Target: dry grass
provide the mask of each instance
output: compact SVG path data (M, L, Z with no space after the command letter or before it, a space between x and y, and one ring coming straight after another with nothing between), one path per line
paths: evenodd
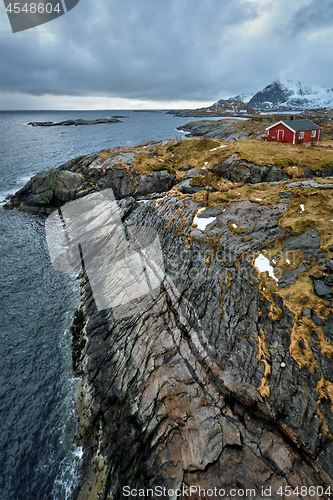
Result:
M333 150L330 148L313 148L306 145L297 145L269 142L263 142L256 140L248 140L244 141L238 141L235 143L231 143L224 149L221 155L221 161L235 153L239 155L238 159L247 161L260 166L277 166L281 167L288 173L288 169L295 167L299 169L298 172L306 166L312 170L320 170L324 167L333 167Z
M236 234L242 234L248 232L248 228L244 227L240 227L236 225L236 224L231 221L228 221L228 227L230 231Z
M277 258L274 259L275 265L275 275L279 280L285 272L298 268L305 258L305 253L300 249L296 249L298 250L284 252L279 254Z
M320 270L314 261L312 265L308 266L305 272L301 273L295 283L288 287L282 288L277 285L276 281L271 278L265 273L256 272L260 281L258 288L263 298L271 303L270 317L274 321L280 319L279 311L274 309L276 305L272 298L272 293L282 298L284 303L284 307L288 308L292 313L294 321L294 325L290 332L290 354L297 363L300 369L307 367L312 371L319 368L310 345L311 332L315 329L318 339L318 345L323 355L332 358L333 354L333 347L326 339L321 326L315 325L311 318L302 316L302 312L304 307L315 310L318 317L325 320L331 312L330 303L324 299L320 298L315 294L312 281L309 277L309 274L319 274ZM270 250L260 252L268 258ZM296 268L296 262L290 265L290 269ZM288 270L286 264L283 269ZM253 262L257 254L253 256ZM297 251L301 254L301 249Z
M172 169L177 173L177 177L180 178L186 174L180 169L188 164L193 168L203 168L206 161L214 163L215 154L209 150L219 147L221 142L215 139L197 138L188 140L184 140L174 144L171 139L164 147L159 145L157 151L156 148L150 151L150 154L144 153L137 153L134 165L134 169L140 172L149 172L162 165L167 169Z
M248 200L259 204L260 205L270 205L279 203L281 200L278 193L284 190L281 185L269 186L269 189L266 189L266 185L262 185L257 188L247 184L235 183L229 182L229 189L217 192L209 193L208 198L208 206L213 207L219 206L220 204L229 205L234 202Z
M297 198L290 202L287 212L282 217L279 222L280 227L294 234L302 234L307 227L311 227L322 235L327 237L329 232L333 232L333 205L332 190L316 188L311 189L307 188L296 187L290 190L293 195ZM333 244L333 237L327 238L323 247L326 249ZM304 211L301 210L304 205Z
M268 378L271 373L271 367L267 360L270 356L268 347L267 347L265 335L263 330L261 327L258 337L255 338L258 348L258 353L257 358L264 363L264 376L262 377L261 384L258 390L262 397L268 397L270 394L270 389L268 383Z
M261 166L276 166L280 167L293 178L299 178L304 176L303 168L306 166L312 170L320 170L324 167L333 167L333 148L330 141L318 147L313 148L307 144L301 145L292 145L288 144L263 142L256 140L237 141L230 143L222 143L216 139L204 137L182 140L175 144L170 140L166 145L148 146L145 152L139 152L138 148L123 148L121 152L136 152L136 159L133 166L139 173L147 173L157 170L165 169L170 172L176 172L179 180L184 174L181 168L188 164L194 168L204 168L208 175L208 184L222 191L226 190L228 186L223 187L224 180L217 179L212 173L212 169L216 164L221 163L233 154L238 154L238 160L243 160ZM106 149L98 153L105 161L110 155L121 150ZM240 122L236 120L232 120L239 128L249 126L248 122ZM219 148L222 144L223 148Z

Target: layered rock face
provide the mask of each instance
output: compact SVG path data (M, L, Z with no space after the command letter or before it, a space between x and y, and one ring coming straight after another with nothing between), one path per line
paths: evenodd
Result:
M296 242L279 227L278 221L287 211L286 203L265 208L249 201L233 203L227 207L210 209L192 221L200 205L188 198L166 197L139 203L132 198L120 201L124 224L153 227L159 234L164 260L165 274L159 288L142 302L126 304L121 308L98 311L86 275L82 278L82 306L77 316L74 332L75 369L81 378L77 399L79 420L78 436L85 449L82 470L82 483L76 493L78 499L135 497L141 488L141 495L168 498L222 498L243 498L245 490L259 498L284 498L290 489L314 493L313 497L318 499L333 486L333 444L331 440L333 421L329 397L319 397L319 384L331 386L333 374L330 354L321 352L317 334L314 329L310 341L313 352L313 364L305 364L307 344L296 350L295 317L285 304L276 284L276 294L268 295L261 277L251 264L254 255L265 246L265 241L286 237L286 248L297 248L323 265L326 261L325 254L319 250L320 238L316 231ZM250 232L255 223L256 229L249 241L230 228L230 221ZM208 221L206 230L198 228Z

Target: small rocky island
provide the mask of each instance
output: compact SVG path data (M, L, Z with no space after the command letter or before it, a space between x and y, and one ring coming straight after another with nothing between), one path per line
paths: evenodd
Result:
M117 212L123 232L128 236L131 228L148 228L158 234L163 263L158 286L137 301L101 310L97 307L87 270L81 269L81 304L73 323L73 368L80 380L76 397L78 421L77 441L83 448L80 482L73 497L78 500L118 499L143 497L176 499L245 498L244 490L252 497L279 500L292 491L295 498L329 499L333 492L333 221L333 151L329 144L317 148L249 140L229 142L204 137L180 141L144 142L133 148L115 148L96 152L70 160L56 169L38 174L6 202L5 208L49 214L67 203L112 190L117 204ZM107 207L97 205L98 217L106 223L96 234L96 240L109 239L111 224Z
M114 116L110 118L103 118L92 120L77 119L75 120L67 120L59 122L30 122L26 125L46 127L59 126L71 126L88 125L101 124L114 123L118 123L122 121L117 118L127 118L124 116Z

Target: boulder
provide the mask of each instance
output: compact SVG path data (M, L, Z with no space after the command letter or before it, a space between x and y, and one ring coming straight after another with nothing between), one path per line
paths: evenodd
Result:
M296 250L301 247L307 258L310 258L314 255L324 255L319 250L321 241L321 237L315 229L308 227L305 232L300 235L295 236L291 236L285 240L284 239L283 245L284 251Z
M177 186L179 191L184 194L193 194L197 192L205 190L210 191L213 189L209 186L192 186L190 183L191 178L181 181Z
M198 175L207 176L207 174L204 170L196 168L192 168L188 170L187 169L184 179L191 179L197 176Z
M155 171L151 174L142 174L139 178L139 183L135 190L135 195L145 195L151 193L159 193L168 191L175 185L176 181L176 174L171 174L166 170L162 170L160 171Z
M74 165L74 161L72 160L70 160L61 165L56 169L60 170L70 170L72 169Z
M241 160L242 161L237 160L237 154L234 154L227 159L222 163L218 164L213 167L213 173L219 177L222 177L230 180L234 182L245 182L254 184L264 182L278 182L282 180L290 179L290 176L283 172L283 168L274 166L272 167L260 166Z
M187 164L180 168L179 170L183 171L187 171L191 169L192 168L187 162Z
M333 296L332 286L325 283L324 278L324 276L316 276L310 275L311 280L312 278L315 293L320 297L322 297L328 300L332 300Z
M302 309L302 315L306 317L311 317L311 311L310 309L305 307L305 308Z
M39 210L45 207L52 210L52 207L58 207L67 202L75 199L78 193L83 189L85 180L82 175L66 170L53 170L39 173L32 178L22 189L15 194L11 201L12 206L7 208L15 206L24 211L45 211Z
M120 152L110 156L106 161L105 163L105 167L106 169L110 169L115 165L121 163L121 162L126 164L127 165L132 165L135 159L135 153L129 152Z
M285 272L282 277L278 282L279 287L288 287L295 283L297 279L299 274L305 272L306 268L304 264L301 264L298 268Z

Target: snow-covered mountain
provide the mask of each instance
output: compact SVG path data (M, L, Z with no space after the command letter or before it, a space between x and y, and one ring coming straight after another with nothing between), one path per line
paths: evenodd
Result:
M238 95L233 99L238 100L240 100L246 104L248 104L251 99L252 98L254 94L252 93L250 94L242 94Z
M318 108L333 108L333 88L324 87L319 85L308 85L290 80L286 79L279 79L274 81L262 90L253 95L247 104L257 110L262 111L299 111Z
M218 104L226 103L234 101L241 101L246 104L248 104L248 103L254 95L253 93L251 94L240 94L234 97L231 97L227 99L221 99L214 104L216 105L220 105Z

